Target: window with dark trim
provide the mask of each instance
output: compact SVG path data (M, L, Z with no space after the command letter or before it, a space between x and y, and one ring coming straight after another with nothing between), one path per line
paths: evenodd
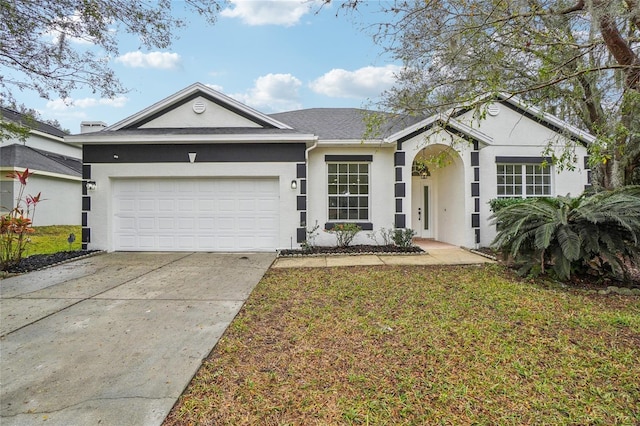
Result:
M327 181L328 197L328 217L329 221L360 221L369 219L369 172L370 168L369 163L361 163L355 162L341 163L328 163L328 177Z
M497 164L497 196L501 198L551 196L551 170L550 166L544 166L537 164Z

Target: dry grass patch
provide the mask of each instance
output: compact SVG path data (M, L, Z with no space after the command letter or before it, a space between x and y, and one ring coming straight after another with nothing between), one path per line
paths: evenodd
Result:
M518 280L497 266L469 267L392 267L287 269L269 270L168 417L165 424L267 424L271 425L382 424L607 424L638 424L640 420L640 300L636 297L610 296L548 289Z

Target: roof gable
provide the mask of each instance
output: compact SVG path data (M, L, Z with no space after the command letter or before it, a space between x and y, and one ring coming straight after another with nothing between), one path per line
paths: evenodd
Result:
M289 126L274 119L200 83L196 83L109 127L103 131L164 128L248 128L287 129L291 129Z
M482 104L492 104L491 100L487 98L479 99L470 104L450 109L446 112L434 115L385 138L386 142L402 141L413 137L430 129L435 125L451 129L481 142L490 143L492 138L484 134L475 128L464 123L460 119L465 114L473 110L475 106ZM543 112L538 108L527 104L516 96L500 93L496 102L501 104L529 119L546 127L559 134L585 145L595 141L595 137L589 133L578 128L550 114Z

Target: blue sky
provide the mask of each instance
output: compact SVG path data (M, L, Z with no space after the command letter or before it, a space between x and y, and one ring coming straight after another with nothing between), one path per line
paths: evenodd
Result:
M69 99L41 99L29 93L17 93L17 101L39 111L44 119L55 119L73 133L78 133L81 120L100 120L112 124L131 115L195 82L201 82L265 113L316 107L363 107L391 86L399 65L383 55L381 48L373 43L370 33L361 28L382 18L373 14L376 8L374 2L354 16L341 14L336 18L336 6L322 8L318 13L318 4L309 1L263 0L236 0L220 14L214 26L195 14L188 14L189 25L179 30L171 47L164 50L138 50L139 42L128 34L120 37L120 56L111 59L112 67L129 92L114 99L101 99L87 90L76 91ZM182 6L176 3L176 11L183 11Z

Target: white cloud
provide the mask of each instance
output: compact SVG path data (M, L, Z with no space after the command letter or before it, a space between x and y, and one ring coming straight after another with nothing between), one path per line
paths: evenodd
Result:
M224 91L223 86L218 85L214 84L206 84L204 85L210 88L219 92L224 93Z
M254 87L250 89L244 94L232 94L231 97L257 109L267 112L274 112L301 108L299 90L302 85L300 80L290 74L268 74L258 78L255 83Z
M266 25L274 25L291 26L297 24L303 16L311 11L319 2L316 0L311 1L305 0L262 0L258 1L236 0L230 0L233 7L222 10L221 16L232 18L240 18L244 24L253 26Z
M67 111L71 109L78 108L82 109L99 106L108 106L118 108L125 106L129 98L123 96L109 99L105 98L95 99L97 98L84 98L80 99L66 98L64 99L60 98L46 102L46 108L51 111Z
M316 93L338 98L371 98L378 97L382 92L391 88L396 81L395 75L401 71L400 66L390 64L383 67L379 67L367 66L354 71L349 71L342 69L333 69L309 84L310 88Z
M120 62L126 66L134 68L145 68L168 69L176 69L181 63L181 58L179 54L167 52L155 52L143 53L139 51L132 51L134 52L129 52L116 58L116 62Z

